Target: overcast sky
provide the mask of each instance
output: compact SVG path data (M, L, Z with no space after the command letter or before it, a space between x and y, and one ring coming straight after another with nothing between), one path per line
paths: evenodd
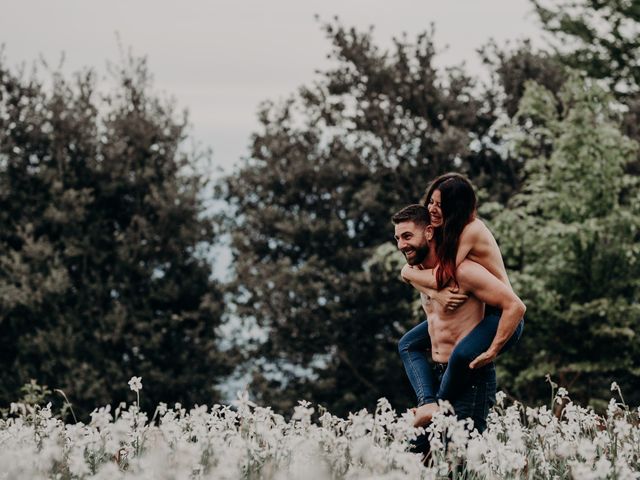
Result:
M204 146L213 148L214 164L227 170L247 153L249 136L256 127L256 109L261 100L282 98L314 79L314 71L326 65L330 46L313 15L329 20L337 14L344 25L362 28L375 27L374 37L380 46L388 46L392 37L407 32L410 39L434 22L436 27L436 46L443 51L436 62L440 65L466 64L470 73L479 74L482 68L475 51L493 37L499 44L525 37L538 39L542 36L529 0L459 0L448 2L440 0L253 0L249 1L189 0L176 1L154 0L114 0L100 2L89 0L0 0L0 43L4 44L4 58L12 65L35 60L41 56L54 65L65 52L64 70L71 71L90 66L104 73L107 61L119 60L117 36L137 55L147 55L157 91L175 97L179 106L189 109L195 139Z

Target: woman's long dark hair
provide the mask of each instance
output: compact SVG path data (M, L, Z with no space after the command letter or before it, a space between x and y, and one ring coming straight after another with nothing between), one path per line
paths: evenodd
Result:
M436 243L436 255L438 259L438 268L436 274L438 289L442 289L451 278L457 283L455 276L456 258L461 233L467 224L474 220L476 212L477 200L471 183L465 176L455 173L447 173L435 179L430 185L424 198L424 204L427 208L435 190L439 190L441 195L441 206L443 222L442 226L434 230Z

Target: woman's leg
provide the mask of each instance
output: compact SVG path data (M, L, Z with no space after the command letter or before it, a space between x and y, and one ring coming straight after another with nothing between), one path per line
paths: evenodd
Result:
M454 400L462 387L469 381L469 377L472 372L469 365L476 357L487 350L491 344L496 334L501 312L490 311L488 315L466 336L456 345L452 352L437 395L437 399ZM524 327L524 318L518 325L513 335L503 347L499 353L499 355L510 349L518 342Z
M431 344L428 329L428 323L426 320L404 334L398 344L398 349L410 382L417 396L418 406L428 403L436 402L436 396L437 390L434 375L429 363L428 353L431 348Z

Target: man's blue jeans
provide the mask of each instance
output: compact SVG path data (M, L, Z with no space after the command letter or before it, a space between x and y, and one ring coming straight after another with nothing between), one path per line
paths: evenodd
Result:
M453 404L457 396L462 393L463 387L469 383L474 370L469 369L468 364L479 355L488 349L494 338L500 318L501 312L488 309L486 316L470 333L457 343L450 356L446 369L438 380L434 375L430 362L431 341L428 331L428 321L426 320L407 332L400 340L398 347L408 377L417 397L418 406L428 403L436 402L441 399L449 401ZM525 320L521 320L515 332L500 352L501 354L511 348L519 339L522 333Z
M467 383L461 389L456 399L451 402L457 419L472 418L475 427L481 434L486 428L486 421L489 411L496 401L496 377L494 362L471 372ZM430 375L436 382L434 386L439 387L445 375L446 364L433 363L429 365ZM426 453L429 447L428 433L417 436L412 442L412 451Z

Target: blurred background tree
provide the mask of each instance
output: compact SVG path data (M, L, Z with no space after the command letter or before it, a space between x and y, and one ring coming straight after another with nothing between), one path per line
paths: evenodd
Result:
M554 56L565 65L582 72L590 78L601 80L607 85L609 90L624 107L622 129L625 134L636 141L640 141L640 4L636 1L604 0L587 0L551 2L538 0L532 0L542 26L551 36ZM627 171L636 175L640 174L640 156L625 166Z
M531 0L544 29L552 35L554 49L562 63L577 70L583 71L591 78L605 80L614 95L622 97L634 96L640 93L640 44L638 40L640 21L640 5L634 1L606 0L565 0L552 2L537 0Z
M640 402L640 396L635 388L640 376L640 343L637 336L640 320L640 179L625 172L626 165L635 158L638 145L620 131L620 115L612 110L613 100L606 91L575 75L566 83L556 99L553 93L535 83L528 83L513 124L510 136L515 154L526 158L526 174L522 188L492 222L514 285L528 306L526 332L516 353L499 363L511 373L501 377L519 398L543 398L549 390L538 381L548 372L561 385L568 388L573 398L603 408L610 395L608 387L614 378L622 388L627 401L634 405ZM492 205L486 204L485 211L490 214Z
M45 85L36 74L28 77L0 60L0 363L0 401L4 403L17 399L20 386L32 379L64 391L84 418L94 407L132 398L126 383L133 374L144 377L143 406L153 409L158 402L210 403L219 398L215 385L228 370L228 359L219 351L216 332L223 310L220 288L211 278L212 268L205 247L212 241L214 224L205 214L202 196L205 179L197 171L201 155L184 150L186 118L175 114L172 104L154 97L145 61L131 59L115 69L117 88L106 96L97 90L95 73L87 70L70 81L54 73L52 85Z

